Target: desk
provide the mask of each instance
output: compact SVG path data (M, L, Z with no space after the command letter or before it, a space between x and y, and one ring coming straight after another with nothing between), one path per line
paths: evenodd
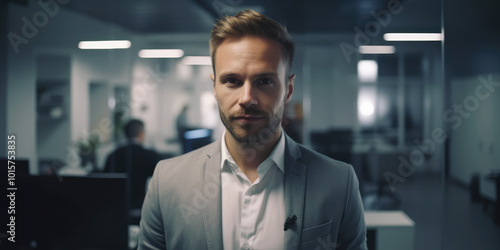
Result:
M368 230L375 230L375 250L402 250L400 249L410 250L414 250L414 242L415 222L408 217L403 211L367 211L365 214L365 222Z
M491 180L493 180L496 184L496 198L494 206L493 219L496 224L500 224L500 172L494 172L487 175L486 179Z

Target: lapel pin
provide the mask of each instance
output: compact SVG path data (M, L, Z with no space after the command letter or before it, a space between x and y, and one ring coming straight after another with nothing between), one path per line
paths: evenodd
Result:
M297 218L294 214L292 217L287 218L284 224L284 231L286 231L294 224L295 224Z

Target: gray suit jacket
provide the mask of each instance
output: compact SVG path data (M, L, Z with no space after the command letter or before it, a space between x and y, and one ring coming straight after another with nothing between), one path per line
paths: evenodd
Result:
M220 174L221 168L221 142L219 140L200 149L178 157L159 162L150 183L142 209L141 229L138 249L223 249L222 233L221 182ZM296 221L285 233L285 249L366 249L366 231L363 208L358 187L358 181L351 166L324 156L302 146L286 136L285 145L285 176L284 182L285 214L287 218L296 215Z

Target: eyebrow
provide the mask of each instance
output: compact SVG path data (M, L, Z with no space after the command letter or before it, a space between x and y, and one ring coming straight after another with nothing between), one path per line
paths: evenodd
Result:
M278 77L278 74L274 72L266 72L262 73L258 74L257 73L256 78L263 77Z
M220 75L220 79L226 78L228 77L232 77L239 78L240 76L239 74L235 73L224 73Z
M264 73L260 73L254 76L252 76L253 78L268 77L278 77L278 74L274 72L262 72ZM240 74L236 73L225 73L221 74L220 78L233 77L239 78L240 76Z

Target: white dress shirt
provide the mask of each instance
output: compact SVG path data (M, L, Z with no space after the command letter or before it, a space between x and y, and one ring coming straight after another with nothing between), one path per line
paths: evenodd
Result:
M284 191L284 163L285 141L282 133L277 144L268 158L259 165L257 169L258 177L252 184L245 174L239 169L227 148L225 141L225 131L222 137L221 148L222 217L223 245L225 250L238 249L284 249L284 232L283 227L285 220Z

